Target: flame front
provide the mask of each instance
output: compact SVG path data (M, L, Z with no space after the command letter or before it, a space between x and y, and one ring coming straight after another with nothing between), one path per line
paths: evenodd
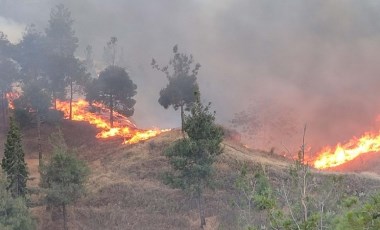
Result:
M371 152L376 152L380 151L380 133L365 133L362 137L358 138L354 138L348 142L344 144L338 143L335 148L325 147L322 151L317 154L317 158L314 162L314 167L320 169L325 169L341 165L356 158L361 155Z
M82 100L74 101L72 103L72 120L77 121L85 121L97 127L102 131L95 136L101 139L105 139L113 137L119 137L124 139L124 144L133 144L138 142L144 140L151 138L163 132L169 131L171 129L161 130L157 129L147 130L141 130L136 127L136 125L125 116L119 113L114 112L114 118L113 127L111 127L108 116L109 116L109 109L105 108L103 104L97 103L93 103L93 106L91 107L87 101L80 99ZM66 101L61 101L57 100L57 110L63 111L65 119L68 119L70 115L70 103ZM90 108L95 108L96 111L92 112Z

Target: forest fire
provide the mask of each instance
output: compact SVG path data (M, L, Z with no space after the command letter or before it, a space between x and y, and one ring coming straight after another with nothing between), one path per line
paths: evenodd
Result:
M314 167L318 169L325 169L341 165L358 157L361 155L371 152L375 152L380 151L380 133L365 133L362 137L358 138L355 137L346 143L344 144L339 143L333 148L329 147L325 147L323 150L316 154L317 156L314 162Z
M137 128L135 124L126 117L114 111L114 124L112 128L108 120L109 113L109 109L105 108L102 104L98 103L93 103L93 107L96 111L91 112L91 107L87 101L81 99L77 101L73 101L72 106L72 120L79 121L85 121L95 126L102 131L95 136L100 139L105 139L113 137L119 137L124 139L123 144L133 144L138 142L144 140L154 137L163 132L169 131L169 129L163 130L156 129L150 130L141 130ZM67 101L57 101L57 110L63 111L65 119L69 119L70 103Z
M9 92L7 93L6 94L6 98L8 102L8 105L9 109L14 109L14 105L13 101L17 98L19 97L19 93L15 92Z
M136 125L129 119L120 113L114 112L114 127L111 128L109 120L109 109L100 103L93 103L91 107L88 102L82 99L72 102L72 120L77 121L84 121L89 123L101 130L95 137L99 139L106 139L116 137L123 139L123 144L133 144L153 137L164 132L170 131L170 129L159 130L159 129L144 130L138 129ZM353 160L361 155L372 152L376 152L380 151L380 133L369 132L358 138L354 137L346 143L338 143L335 147L327 146L317 153L315 154L316 156L313 160L313 166L318 169L326 169L338 166ZM57 100L57 110L62 111L66 120L69 118L70 105L69 101L63 101ZM19 97L19 93L14 92L6 94L6 98L8 99L8 105L10 109L14 109L13 100Z

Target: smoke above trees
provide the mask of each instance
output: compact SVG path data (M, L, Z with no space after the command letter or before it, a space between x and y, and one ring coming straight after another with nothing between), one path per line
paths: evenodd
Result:
M139 76L132 79L139 87L134 118L140 125L148 127L158 124L165 127L176 126L180 123L178 112L165 110L157 103L158 93L166 84L162 77L150 67L150 59L166 60L170 59L170 48L177 43L184 52L193 54L202 66L198 76L199 87L205 101L212 101L220 122L235 127L230 122L238 112L256 113L266 119L260 121L268 132L275 132L277 123L286 122L292 125L284 136L274 137L273 144L281 148L281 143L291 146L297 143L304 123L308 123L307 143L318 146L346 140L367 130L377 128L376 118L380 111L377 106L380 67L377 63L380 53L379 37L380 33L379 13L380 4L370 0L347 0L305 1L301 0L279 1L273 0L169 1L114 0L110 1L91 0L83 1L68 0L63 3L72 11L73 26L80 43L75 55L85 58L85 47L92 45L95 65L101 66L104 45L112 35L117 37L119 46L123 51L123 63L118 64L126 68L132 76ZM14 1L0 0L0 27L13 41L17 41L17 35L21 36L24 26L34 23L41 31L46 28L51 8L61 2L57 0ZM263 131L259 136L268 135ZM276 125L268 125L268 120Z

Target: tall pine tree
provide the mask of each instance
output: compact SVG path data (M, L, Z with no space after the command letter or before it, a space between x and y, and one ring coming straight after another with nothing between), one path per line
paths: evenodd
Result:
M221 143L223 140L223 131L221 127L215 124L215 113L210 112L210 105L204 106L198 99L191 110L191 115L185 116L184 129L188 137L178 140L165 151L166 156L168 157L173 170L166 175L167 183L176 188L180 188L193 195L197 199L202 230L205 224L206 226L204 205L203 192L212 182L212 177L214 170L213 164L216 160L217 156L221 154L223 150Z
M53 154L49 162L41 169L41 186L46 188L46 202L52 206L59 207L62 212L64 230L68 230L67 220L68 218L67 207L83 196L85 192L85 183L89 174L89 169L84 161L79 160L72 151L68 147L65 142L62 132L60 130L58 133L54 133L51 138L53 149Z
M26 204L26 200L22 197L12 197L12 195L7 189L9 184L1 171L0 174L0 230L36 230L36 223L31 213L30 213Z
M22 148L21 139L21 135L19 129L16 124L13 118L10 118L10 128L8 132L4 150L4 155L1 166L6 176L9 183L8 189L14 197L18 197L23 196L27 193L26 184L28 176L27 166L24 159L24 152Z

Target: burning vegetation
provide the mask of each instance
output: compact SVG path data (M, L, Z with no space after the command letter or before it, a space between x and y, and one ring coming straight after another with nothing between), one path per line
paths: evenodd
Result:
M105 140L112 138L121 138L123 144L134 144L139 142L156 136L164 132L170 131L170 129L160 129L156 128L147 130L139 129L131 119L124 115L113 110L113 126L111 126L109 117L110 109L106 106L99 102L94 102L90 103L83 99L72 101L71 105L72 115L71 120L76 121L85 121L99 129L100 131L96 136L96 138ZM315 153L311 161L313 166L318 169L330 169L351 161L367 153L380 151L380 133L368 132L361 136L360 138L354 137L346 143L338 143L335 147L327 146L323 147L321 151ZM56 100L56 109L62 112L65 119L70 119L70 101ZM8 92L6 95L9 109L15 109L14 101L20 97L20 94L16 92Z
M380 151L380 133L365 133L362 137L358 138L355 137L346 143L343 144L339 143L334 147L325 147L319 152L315 155L317 156L313 164L315 168L320 169L326 169L335 167L341 165L350 161L364 154L372 152L376 152Z
M105 139L115 137L123 138L123 144L132 144L137 143L140 141L148 139L157 135L163 132L169 131L170 129L161 130L157 129L145 130L138 129L134 123L127 117L119 113L115 112L113 113L114 119L113 126L112 128L107 116L111 112L103 104L99 103L94 103L90 106L88 102L82 99L80 100L72 102L72 120L77 121L85 121L95 126L101 130L96 137L100 139ZM57 110L63 111L65 119L69 119L70 111L70 103L67 101L63 101L57 100Z
M76 21L66 6L60 4L52 8L44 30L30 21L19 39L12 42L0 30L0 87L3 124L0 128L9 129L7 135L0 135L5 143L0 175L0 229L58 229L60 224L65 229L196 229L195 224L202 229L321 229L380 229L380 194L373 193L379 188L380 175L331 173L356 164L355 158L380 153L380 132L358 132L363 135L335 145L342 138L337 133L349 134L368 127L365 122L353 125L350 129L341 129L354 119L370 122L370 117L380 112L372 102L378 98L378 65L375 57L379 27L369 33L368 26L357 26L369 20L358 15L341 19L355 11L339 12L332 3L307 3L307 10L297 9L295 3L271 5L270 1L228 1L222 4L211 1L187 1L177 5L170 1L140 7L139 1L117 1L95 6L103 1L93 0L86 3L86 13L79 7L72 13L81 15ZM139 113L161 118L153 104L158 102L164 109L173 108L181 119L181 130L138 128L132 117L143 120ZM189 41L196 46L184 43L184 50L195 50L206 67L206 72L191 54L184 53L174 44L169 61L162 65L163 48L173 41ZM216 112L201 100L201 91L215 102L224 122L236 112L232 131L216 123ZM318 142L307 145L305 124L301 148L291 139L300 137L297 130L305 120L312 124L310 141ZM4 23L2 14L6 12L6 19L17 15L8 6L26 1L1 1L0 29ZM24 6L23 16L17 22L25 20L38 2L50 7L51 3L36 0ZM201 9L200 14L216 21L205 24L194 9ZM241 135L235 128L250 136L246 146L242 144ZM154 71L146 71L151 54L158 57L149 64ZM279 141L287 152L275 154ZM172 33L173 18L182 29ZM252 111L237 111L253 102ZM125 59L123 46L125 42L129 44ZM198 84L200 70L206 78ZM310 19L298 18L298 10ZM161 74L163 81L153 76L155 72ZM321 148L319 152L314 151L327 143L334 145ZM369 108L356 106L370 102ZM97 8L96 19L89 17ZM194 200L197 206L198 218L195 214ZM196 7L182 8L186 3ZM272 149L268 152L250 149ZM145 15L135 21L135 15ZM77 1L69 1L70 8ZM284 6L285 12L276 11ZM103 50L102 61L99 55Z

